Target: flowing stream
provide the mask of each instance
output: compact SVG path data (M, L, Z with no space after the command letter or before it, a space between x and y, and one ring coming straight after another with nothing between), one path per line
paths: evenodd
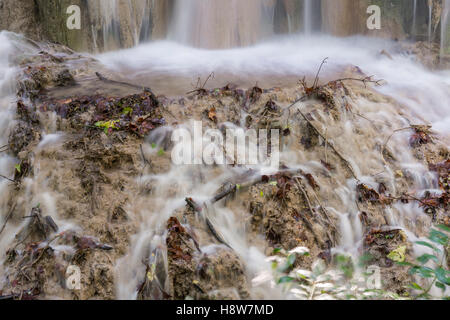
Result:
M450 75L449 71L431 72L414 62L413 57L400 54L391 59L377 56L382 47L388 51L396 45L388 41L359 37L340 39L327 36L294 36L245 48L216 51L192 48L172 42L158 42L119 52L109 53L98 57L105 65L151 86L156 84L160 78L152 79L153 72L163 75L171 82L189 89L188 78L193 74L203 77L214 71L217 79L210 86L223 85L230 81L242 81L241 75L246 74L247 85L268 77L274 79L271 85L286 85L286 79L292 79L297 75L314 75L324 53L330 58L324 69L323 77L331 79L349 64L359 66L364 72L385 80L387 85L380 87L380 91L398 102L402 107L387 104L381 109L375 104L362 100L357 102L357 109L371 120L381 124L391 123L396 128L406 127L410 124L398 115L401 110L409 114L413 123L430 123L448 145L450 134L450 111L448 103L450 99ZM199 184L192 180L190 167L175 167L164 176L145 177L159 181L155 198L152 202L160 204L153 210L144 210L140 212L145 223L134 241L134 247L118 266L120 298L132 297L137 279L130 279L133 268L129 265L134 258L137 267L144 250L143 244L161 237L157 230L162 227L175 208L184 206L183 200L186 194L200 200L213 196L211 192L219 188L230 175L230 169L225 169L214 179L207 179L207 184ZM217 227L237 252L244 257L250 274L254 276L271 268L264 261L263 249L250 245L240 222L246 212L217 207L215 215ZM362 240L362 229L354 199L355 180L349 180L334 188L339 200L332 205L331 200L329 209L341 216L341 230L342 238L336 250L357 255L357 250ZM361 181L375 188L376 184L373 175L386 169L379 163L367 161L379 157L379 151L368 149L364 141L358 141L350 127L342 133L335 132L335 142L344 153L349 156ZM408 144L407 134L399 134L392 139L396 154L401 155L402 167L414 176L415 183L422 192L436 189L428 169L415 160ZM386 214L392 227L404 228L412 240L416 239L415 232L423 227L427 220L421 208L415 204L397 204L394 209L387 210ZM306 158L297 151L289 148L282 153L281 159L290 167L301 167L311 173L318 169L313 159ZM167 201L166 194L174 182L183 186L172 200ZM384 172L385 177L391 185L395 184L395 172ZM273 290L263 294L263 298L280 298L279 293ZM207 177L210 169L205 167L200 169ZM380 143L386 137L379 137Z
M396 49L398 44L393 41L362 37L337 38L327 35L313 35L313 0L304 0L304 32L281 37L273 37L273 1L245 0L182 0L175 3L175 16L167 40L139 44L140 32L134 34L136 46L130 49L113 51L96 56L105 67L119 74L128 81L150 87L156 92L178 97L191 89L197 77L204 79L214 71L215 77L208 83L208 87L219 87L231 82L244 87L258 84L263 87L292 85L304 76L309 80L313 79L321 62L326 57L330 58L321 75L322 81L335 79L350 66L356 66L366 74L385 81L377 90L391 99L376 102L361 98L353 102L354 109L370 121L362 118L356 121L359 129L366 131L364 135L356 135L349 114L344 115L344 125L338 127L330 115L322 114L314 116L326 126L334 144L350 162L359 180L376 189L376 177L380 172L386 184L395 189L396 172L379 160L380 155L367 138L382 144L392 131L415 124L430 124L445 144L450 148L450 74L448 70L430 71L415 61L414 57ZM172 166L166 173L136 177L139 184L152 183L154 192L145 198L137 196L124 208L139 224L139 231L133 237L127 254L116 265L116 294L119 299L137 299L136 289L145 269L141 258L165 246L165 228L167 220L177 211L184 208L186 196L201 201L211 198L220 187L233 176L243 173L244 169L224 167L194 166ZM271 271L261 239L249 239L245 221L247 213L237 199L227 207L219 203L211 207L211 221L226 241L244 261L248 279ZM342 173L337 173L336 184L331 186L324 183L321 195L328 199L324 206L339 217L341 237L333 251L349 253L356 257L363 238L363 229L355 202L356 179L346 179ZM0 36L0 146L7 145L8 134L14 115L14 79L16 71L12 58L16 54L32 53L34 49L15 35L3 32ZM392 137L390 144L403 170L413 177L414 185L418 192L434 191L438 188L431 173L414 156L409 145L407 132L401 132ZM416 203L399 203L385 209L389 226L403 228L412 242L424 236L423 229L430 224L429 218ZM21 199L31 206L38 201L64 229L70 227L72 223L62 221L61 214L55 208L56 197L48 192L37 170L34 178L27 179L27 187L33 190L33 198ZM298 168L317 175L320 171L317 158L302 153L293 141L288 141L281 154L281 161L291 168ZM117 2L101 0L102 15L112 19L103 21L105 42L114 42L119 32L114 22L119 13ZM251 298L280 299L288 296L268 283L251 288ZM158 152L152 145L161 144L173 128L169 126L155 130L145 141L144 152L149 155ZM5 220L10 189L8 180L0 179L0 227ZM10 177L14 169L15 159L0 150L0 174ZM0 237L0 252L6 252L20 226L9 228ZM58 133L48 128L46 144L55 147ZM252 168L265 173L274 172L274 168L259 165ZM447 13L442 24L442 40L447 33L448 18ZM219 246L209 245L202 247L203 252L215 252ZM295 107L310 109L314 107L312 102L306 101ZM392 53L392 58L378 54L383 50ZM135 22L130 22L135 30L143 29ZM414 1L414 31L416 22L416 1ZM187 120L182 126L190 128L191 123ZM429 39L431 39L431 5ZM448 13L449 4L446 0L445 7ZM167 262L163 253L162 261Z

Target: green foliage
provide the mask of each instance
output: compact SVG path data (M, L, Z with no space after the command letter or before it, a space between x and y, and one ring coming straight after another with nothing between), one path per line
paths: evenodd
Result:
M124 115L128 115L132 113L133 111L134 110L130 107L127 107L123 109L122 114Z
M110 120L108 121L100 121L96 123L95 124L96 127L104 129L105 134L108 134L112 129L118 130L117 124L121 121L119 120Z
M398 262L404 262L405 260L406 250L406 246L401 246L389 253L387 257L393 261Z
M399 265L408 267L410 275L416 275L427 281L411 282L408 287L415 290L415 295L401 295L380 289L368 289L366 280L371 274L362 273L365 278L361 278L361 274L356 272L352 257L348 255L340 254L335 256L335 267L327 267L322 259L316 260L309 270L299 269L297 263L299 257L308 255L307 249L302 247L296 248L288 252L281 248L274 249L273 256L268 259L272 262L273 275L272 280L293 297L299 299L392 299L396 300L425 299L437 298L430 295L431 289L435 286L445 292L450 284L450 273L444 263L445 255L442 249L449 245L449 228L440 224L430 231L427 241L417 241L418 245L429 248L432 253L426 253L417 258L415 262L406 261L406 246L400 246L387 256ZM358 261L358 266L364 267L374 259L371 255L362 255ZM449 297L443 297L444 300L449 300ZM268 281L259 279L259 281Z
M292 277L286 276L282 276L284 277L280 277L278 280L278 284L289 283L294 281L295 279Z
M344 254L340 254L336 256L337 267L344 273L345 277L349 279L353 277L354 271L354 267L353 262L351 256L343 255Z
M416 244L429 248L433 250L433 254L424 254L417 258L417 264L404 262L398 264L402 265L409 266L409 274L414 275L418 275L423 278L429 280L429 285L425 288L414 282L410 284L410 288L419 291L418 298L423 298L428 299L433 298L429 293L434 285L439 288L444 292L450 284L450 271L445 268L444 260L445 256L442 250L438 248L440 246L445 247L449 245L449 237L444 232L450 232L450 228L444 225L435 226L443 231L442 232L436 229L431 229L428 238L429 241L417 241ZM432 267L426 265L432 263Z
M162 148L160 148L158 152L158 156L162 157L163 156L165 155L165 150Z

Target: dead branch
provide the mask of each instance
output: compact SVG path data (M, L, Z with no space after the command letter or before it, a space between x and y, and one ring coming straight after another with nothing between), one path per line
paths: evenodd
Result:
M44 254L50 247L51 243L58 239L62 236L62 234L58 234L47 243L47 244L42 250L40 254L28 267L33 267L36 263L40 261ZM22 271L27 268L25 267L26 268L22 268Z
M10 181L11 182L15 183L16 181L9 178L5 176L0 174L0 178L2 178Z
M214 79L215 75L214 72L211 72L208 76L205 81L201 87L198 86L200 82L200 77L199 77L197 82L196 87L195 89L186 93L188 95L193 93L197 93L200 92L205 91L205 87L207 83L210 79Z
M8 214L8 216L7 216L1 229L0 230L0 235L1 235L5 228L7 223L8 223L9 219L11 218L13 213L15 209L15 205L16 207L15 203L14 205Z
M203 216L206 222L206 224L211 233L216 239L219 242L225 245L231 249L232 249L217 232L209 219L206 212L204 215L202 208L191 198L186 198L185 200L188 205L196 212ZM206 209L207 212L209 210L205 201L204 206Z
M299 190L303 195L307 203L310 212L312 217L314 218L315 214L310 201L308 194L299 181L297 177L296 179L295 177L296 185ZM316 242L320 244L321 242L319 238L316 234L312 225L310 221L308 220L304 216L300 214L299 216L310 230L314 237Z
M337 82L350 81L354 81L363 82L364 86L367 87L367 83L373 83L377 85L377 86L381 86L382 81L384 81L383 79L375 80L371 79L375 76L367 76L369 77L361 78L354 78L350 77L338 79L331 82Z
M319 80L319 76L322 69L323 65L327 63L328 57L324 58L317 72L312 88L315 89L317 87Z

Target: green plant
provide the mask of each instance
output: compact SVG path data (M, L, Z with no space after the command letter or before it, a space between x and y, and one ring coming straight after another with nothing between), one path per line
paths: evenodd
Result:
M282 288L287 294L293 298L303 300L312 300L331 299L336 300L361 299L381 299L385 298L394 299L406 299L396 294L376 289L367 289L365 278L371 274L357 274L351 256L341 254L336 256L336 260L337 264L335 269L327 268L324 261L321 259L316 260L312 265L310 270L295 268L297 258L304 256L309 256L309 249L300 247L287 252L282 249L275 249L272 257L268 257L268 261L272 262L272 275L263 274L253 280L256 284L268 281L272 281ZM363 259L360 264L365 265ZM363 257L367 259L370 257Z
M104 129L105 134L107 134L114 129L118 130L117 124L121 121L119 120L110 120L108 121L100 121L96 123L95 124L96 127Z
M445 233L450 233L450 228L444 225L438 225L439 230L432 228L430 231L428 238L429 241L417 241L416 244L432 249L432 254L427 253L422 255L416 259L417 263L403 262L398 262L398 264L408 266L410 267L409 272L412 275L417 275L423 279L428 279L428 285L424 287L415 282L411 283L410 287L419 292L416 298L423 299L430 299L435 298L429 294L434 285L435 286L441 289L444 294L450 285L450 272L444 262L446 255L441 248L446 249L449 245L449 236ZM430 261L435 265L432 267L428 266ZM448 299L448 297L444 297L444 299Z

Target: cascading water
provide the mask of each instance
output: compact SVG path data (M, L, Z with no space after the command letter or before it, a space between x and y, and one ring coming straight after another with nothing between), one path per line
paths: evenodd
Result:
M364 130L375 130L368 135L377 136L378 125L383 127L382 132L390 132L395 129L407 127L410 123L397 112L407 112L412 123L431 123L448 143L450 123L448 104L450 97L448 88L450 81L448 72L433 73L416 64L410 57L399 54L390 59L376 54L382 49L393 52L396 43L379 40L362 38L340 39L324 36L315 36L312 42L312 38L288 39L265 43L253 47L219 51L196 49L168 42L150 44L134 49L104 55L99 58L103 63L121 73L126 73L141 83L151 86L157 83L139 70L153 70L170 78L179 86L186 86L183 92L189 91L189 83L180 80L193 74L205 78L214 70L216 77L209 85L218 86L240 79L243 73L249 81L240 84L245 86L268 77L285 79L271 84L283 86L297 75L308 75L313 78L322 55L326 54L330 59L323 72L323 78L334 79L345 66L356 65L366 72L388 82L378 90L401 105L401 109L389 103L379 104L365 100L355 101L355 108L365 116L359 121ZM212 191L218 189L234 171L223 167L220 175L214 174L206 167L200 168L201 176L208 177L205 185L192 179L190 167L175 167L164 175L143 177L154 182L158 191L149 203L160 203L151 211L141 211L140 218L147 222L135 239L129 254L118 264L118 270L124 270L130 267L130 261L134 259L136 268L141 268L140 259L148 248L142 246L154 232L156 237L161 237L161 227L177 206L184 206L183 200L186 194L197 200L207 199L213 196ZM334 122L326 115L320 115L335 143L344 154L351 158L351 162L360 180L376 189L375 175L391 186L395 185L395 173L381 162L368 163L366 159L379 159L379 151L368 146L364 148L366 135L358 139L351 126L333 132ZM244 256L251 277L269 272L270 268L264 261L264 248L250 244L239 222L246 214L241 207L223 207L216 205L213 223L240 256ZM354 192L356 181L344 179L328 193L337 195L338 202L331 201L326 205L328 210L340 217L342 238L333 252L344 252L357 257L363 234ZM408 142L408 134L399 134L394 136L391 143L404 171L412 175L418 190L434 190L433 176L412 156ZM392 209L385 209L389 226L404 228L412 242L423 235L421 227L428 219L418 205L398 204ZM314 174L318 174L314 158L305 157L294 148L285 150L281 160L290 168L300 167ZM130 272L118 272L118 284L122 298L135 297L135 288L138 278L132 278ZM254 297L279 298L281 293L272 289L258 287L253 290ZM167 202L165 195L176 181L183 188L177 190L173 199ZM150 154L158 151L151 149L149 141L146 151ZM372 129L367 128L368 120L376 126ZM377 138L380 144L385 140L385 136ZM304 109L313 106L305 102ZM413 221L424 221L415 226ZM423 105L431 106L424 111ZM158 141L151 137L150 141Z
M447 50L448 52L448 46L450 46L450 42L448 38L450 33L449 31L450 27L449 21L450 11L450 0L444 0L443 3L443 10L441 20L441 36L440 34L441 41L440 45L441 51L441 60L444 55Z
M226 1L216 0L180 0L176 1L173 22L169 38L185 44L193 45L197 47L212 48L226 48L240 46L247 46L271 35L273 31L273 26L274 6L273 1L267 0L249 0L245 1L233 0Z
M101 21L103 41L105 49L114 48L114 46L111 46L111 42L114 42L120 39L120 31L118 17L118 1L114 0L113 1L107 0L100 0L100 9L102 21ZM117 44L114 45L117 46Z
M125 47L135 46L141 42L145 42L150 40L153 32L153 17L156 11L161 19L156 22L163 26L165 16L161 0L88 0L88 7L92 12L91 16L92 36L95 48L102 47L103 50L113 50ZM100 37L96 34L100 31ZM159 35L155 34L156 39Z
M431 43L432 39L432 34L433 16L433 9L434 3L432 0L428 0L428 7L429 11L428 22L428 42Z
M304 0L304 30L305 34L311 34L312 30L313 12L313 0Z
M417 31L417 26L416 28L417 18L417 0L414 0L413 9L413 15L412 30L412 34L415 38Z
M273 1L178 0L169 38L177 42L163 41L143 44L131 49L112 52L97 56L102 64L131 83L137 83L169 96L179 96L192 89L190 83L198 78L206 79L213 71L216 77L207 83L207 87L221 87L232 81L241 86L263 85L288 87L304 76L312 80L322 59L330 57L321 74L322 79L333 80L346 73L349 68L386 81L385 85L375 89L378 95L365 91L355 99L343 97L342 102L346 107L338 121L333 114L317 109L317 101L304 101L295 105L292 111L308 111L311 118L348 161L356 176L350 179L344 170L336 170L330 178L319 161L332 155L326 148L307 153L299 143L300 127L287 108L292 101L286 99L280 103L291 134L286 140L281 155L282 164L316 176L321 188L317 193L326 209L338 218L340 236L332 251L359 256L364 234L355 192L357 183L362 182L375 190L381 180L395 193L400 170L410 177L411 183L418 192L436 191L435 177L411 152L408 131L392 135L389 145L396 158L395 168L384 161L379 149L393 131L416 124L430 124L448 148L450 144L450 75L448 71L434 72L427 70L402 51L392 41L359 37L341 39L323 35L309 35L313 30L313 0L304 0L304 30L307 35L298 35L257 43L273 34ZM134 178L139 188L149 191L131 193L123 209L138 226L128 249L115 266L116 297L120 299L138 298L137 286L146 272L143 259L158 268L160 288L168 293L166 231L167 220L185 207L186 196L202 202L212 198L217 190L234 177L249 174L246 167L172 165L155 162L149 171ZM226 203L209 204L208 212L212 225L243 261L248 279L271 273L271 265L267 258L267 245L263 236L253 236L248 227L249 212L243 202L253 200L244 194L237 194L236 199ZM1 124L0 146L6 145L7 131L13 115L11 102L14 91L10 86L15 69L11 67L10 57L18 52L8 34L0 33L0 78ZM425 226L431 225L431 220L416 203L398 203L382 210L386 221L379 224L404 229L411 241L423 238ZM39 201L61 227L66 224L54 209L56 202L66 200L51 196L47 175L58 163L41 163L36 153L38 169L26 182L32 196L24 200L28 207ZM143 157L165 157L156 146L163 146L176 125L191 129L191 122L187 115L209 107L193 101L191 105L176 104L177 111L186 115L180 122L154 130L144 141L141 151ZM119 1L101 1L104 42L119 41L120 33L116 23L120 18ZM287 294L275 287L268 276L269 281L251 287L250 298L286 298ZM39 149L58 149L59 134L48 125ZM206 236L200 235L201 251L207 256L228 248L212 241ZM7 218L8 181L0 180L1 223ZM10 176L14 168L15 160L0 151L0 174ZM5 253L21 225L17 226L0 235L0 250ZM136 24L132 27L136 44L148 21L140 27ZM273 173L275 169L262 165L249 168L264 174ZM244 127L248 113L241 113L233 125ZM442 21L442 40L447 32L448 14ZM156 173L151 170L165 165L167 169ZM238 48L214 51L199 48ZM389 57L378 53L383 51L392 53ZM364 88L352 87L355 92ZM181 221L188 228L189 222ZM22 53L29 49L22 47Z
M13 81L15 69L11 65L9 60L15 52L13 45L8 36L8 35L2 32L0 35L0 104L1 107L0 112L0 147L0 173L4 176L10 176L14 166L14 159L3 151L7 146L7 139L9 126L13 118L12 104L14 93L14 88ZM0 182L0 192L1 196L0 201L0 208L1 212L0 221L0 225L2 226L6 220L7 216L4 212L8 212L9 184L9 180L1 179ZM0 250L4 251L9 242L14 238L14 232L17 230L2 230L0 226L1 232L0 245ZM0 273L4 272L2 263L0 266Z

